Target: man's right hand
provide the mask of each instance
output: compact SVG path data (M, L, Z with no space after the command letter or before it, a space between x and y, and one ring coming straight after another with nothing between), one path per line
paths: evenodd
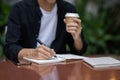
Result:
M29 58L41 60L46 59L48 59L54 56L56 55L54 54L56 54L54 50L47 47L43 45L41 45L35 49L23 49L19 52L18 57L20 59L22 59L24 57L28 57Z

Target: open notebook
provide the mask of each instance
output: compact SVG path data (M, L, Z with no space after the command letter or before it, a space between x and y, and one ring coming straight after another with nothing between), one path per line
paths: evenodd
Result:
M120 66L120 61L114 58L110 57L98 57L96 58L84 58L84 61L90 65L94 68L102 68L111 67Z
M56 55L57 57L46 60L37 60L24 57L24 59L29 61L32 62L39 64L43 64L54 63L65 61L71 59L81 59L85 62L90 65L94 68L100 68L111 67L120 66L120 61L114 58L110 57L100 57L92 58L81 56L76 55L72 54L58 54Z
M76 55L70 54L59 54L55 55L58 56L47 60L40 60L32 59L25 57L22 58L31 62L37 63L38 64L42 64L55 63L64 61L68 59L83 59L85 57Z

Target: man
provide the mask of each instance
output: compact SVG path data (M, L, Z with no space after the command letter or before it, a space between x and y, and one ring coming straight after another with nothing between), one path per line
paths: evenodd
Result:
M86 48L86 46L83 35L82 31L81 22L79 19L75 18L72 20L76 23L72 24L67 24L66 19L64 19L65 15L67 12L76 13L76 11L75 7L68 3L62 0L23 0L13 6L12 10L9 16L8 27L8 29L6 37L5 49L5 53L8 58L9 59L15 62L19 62L19 59L21 59L24 57L28 57L36 59L48 59L54 56L55 56L56 53L61 54L67 53L66 52L66 44L68 44L70 48L70 53L75 54L81 55L85 52ZM45 45L39 45L39 44L36 40L36 38L40 39Z

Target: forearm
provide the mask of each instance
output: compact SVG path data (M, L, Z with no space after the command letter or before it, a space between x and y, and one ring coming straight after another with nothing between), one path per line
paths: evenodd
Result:
M81 50L83 46L82 39L80 38L74 40L74 45L77 51L80 51Z

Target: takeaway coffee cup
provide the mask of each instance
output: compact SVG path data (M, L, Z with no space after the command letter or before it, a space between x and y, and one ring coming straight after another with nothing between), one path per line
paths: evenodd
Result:
M65 17L66 21L66 23L74 23L73 18L79 18L79 17L78 13L66 13Z

